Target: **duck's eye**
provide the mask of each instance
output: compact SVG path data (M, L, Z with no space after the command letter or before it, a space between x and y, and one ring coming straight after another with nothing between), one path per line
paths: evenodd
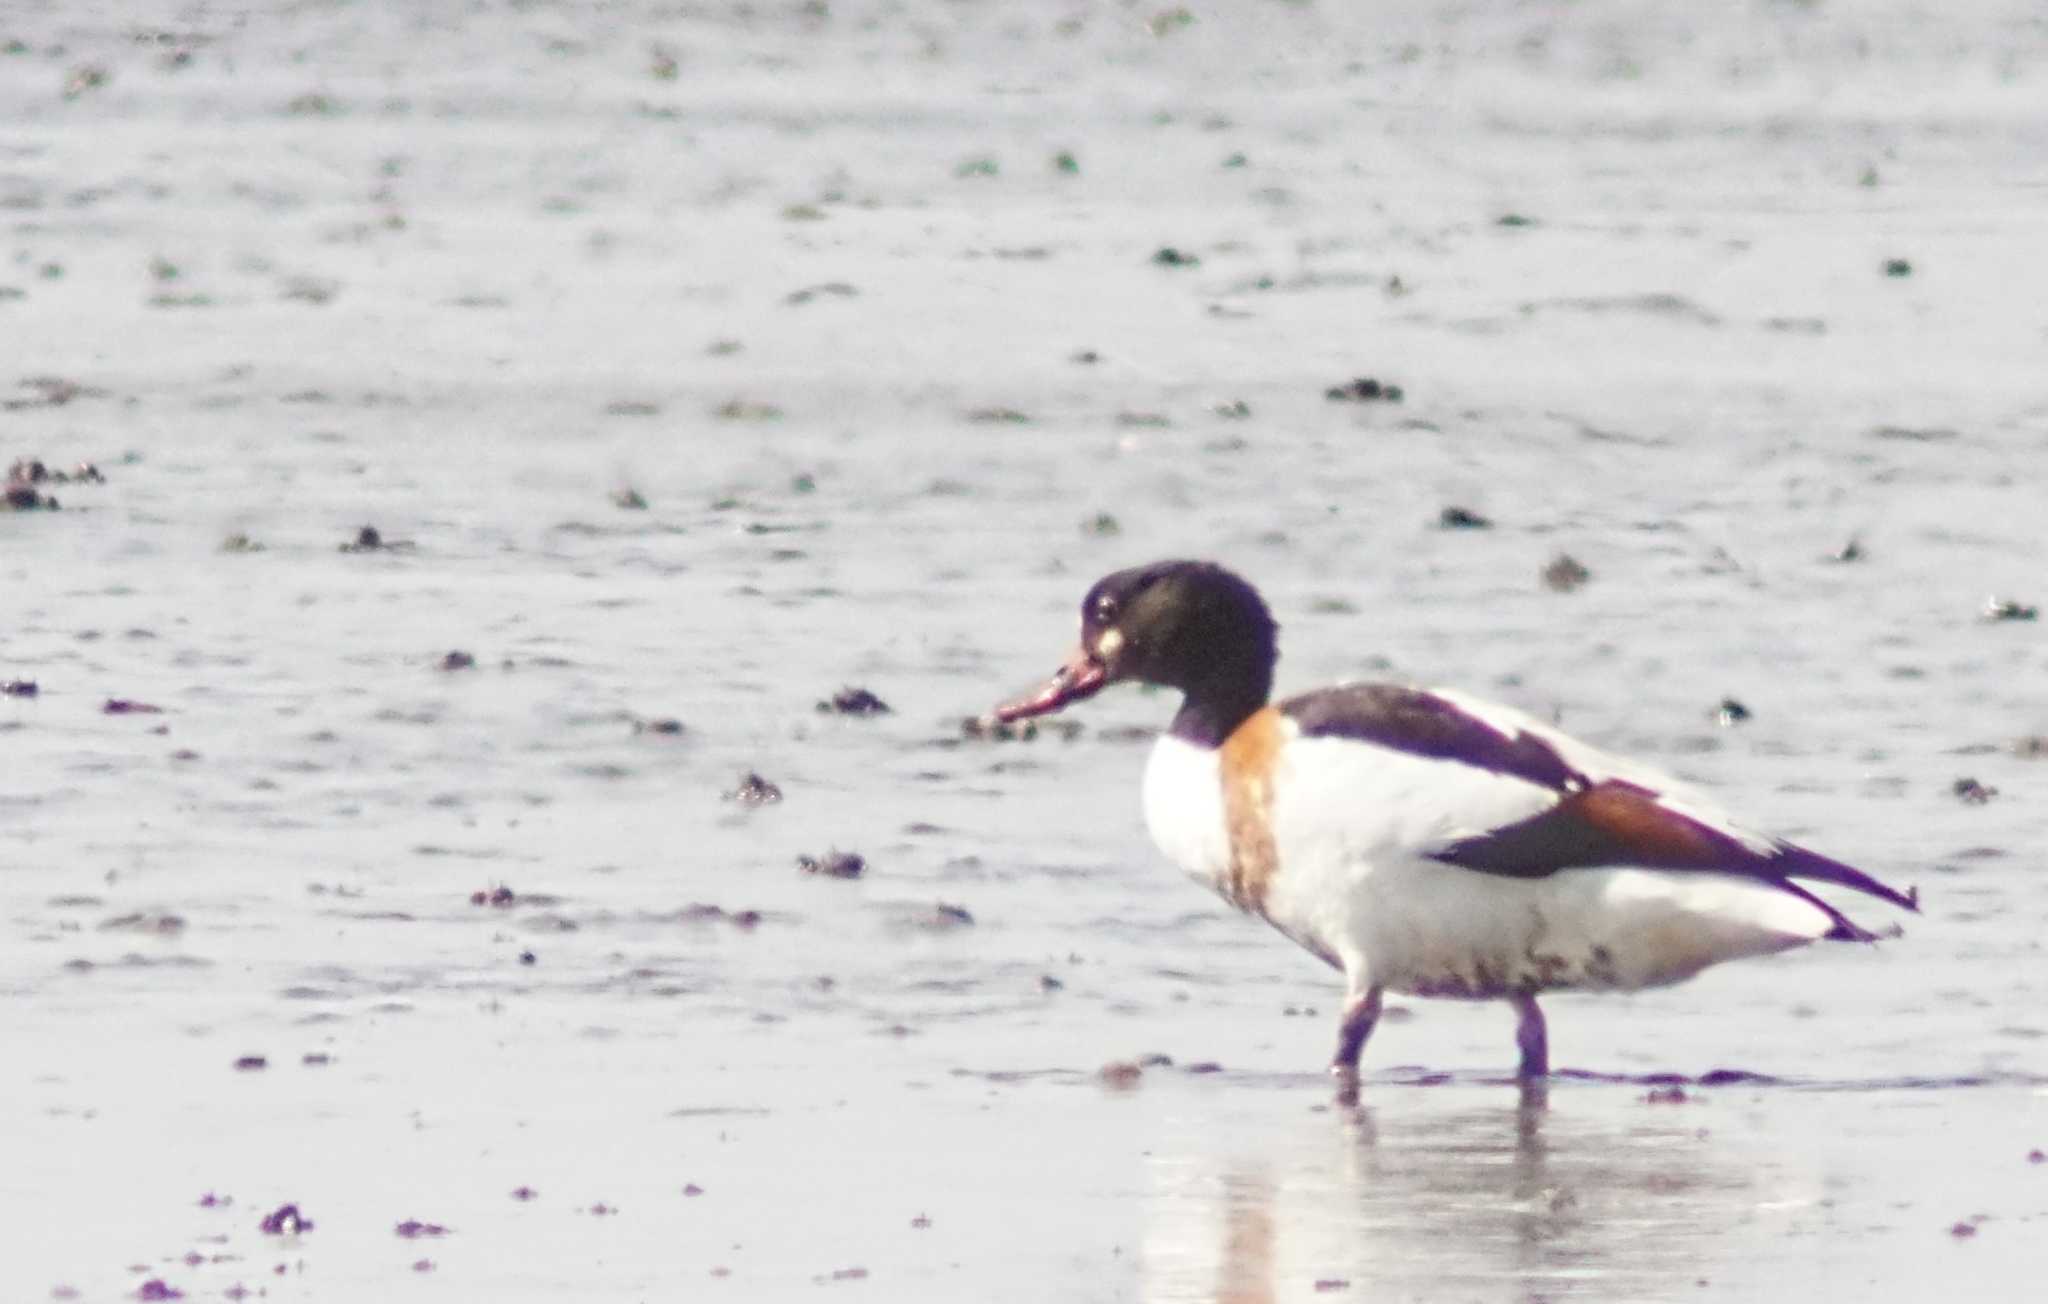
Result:
M1094 604L1093 616L1098 622L1105 623L1113 622L1119 611L1119 604L1113 595L1105 594L1098 597Z

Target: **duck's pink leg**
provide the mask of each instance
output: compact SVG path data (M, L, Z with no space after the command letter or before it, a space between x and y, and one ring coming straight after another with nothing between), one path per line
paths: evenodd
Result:
M1517 1040L1521 1058L1517 1076L1523 1079L1548 1077L1547 1031L1544 1017L1533 994L1518 994L1510 999L1518 1015Z
M1338 1080L1340 1097L1355 1101L1358 1088L1358 1065L1363 1048L1373 1029L1381 1011L1383 989L1375 984L1348 999L1341 1019L1338 1044L1329 1070Z

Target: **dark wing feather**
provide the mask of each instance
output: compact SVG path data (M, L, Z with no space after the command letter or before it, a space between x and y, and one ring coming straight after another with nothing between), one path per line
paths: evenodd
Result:
M1560 793L1584 787L1589 781L1544 740L1523 730L1508 734L1445 699L1427 691L1391 684L1349 684L1317 691L1282 702L1279 709L1296 722L1303 736L1350 738L1412 754L1469 765L1510 776Z
M1553 807L1527 819L1453 843L1434 853L1434 859L1464 868L1511 877L1542 877L1565 869L1630 866L1667 870L1722 873L1760 880L1800 896L1827 912L1836 925L1830 936L1866 941L1872 936L1792 879L1805 879L1845 887L1917 912L1917 897L1900 893L1858 869L1780 841L1761 852L1734 836L1662 803L1654 791L1620 780L1606 780L1564 797Z

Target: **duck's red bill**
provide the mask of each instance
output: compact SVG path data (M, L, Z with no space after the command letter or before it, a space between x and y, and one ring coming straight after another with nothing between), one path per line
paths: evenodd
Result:
M1000 704L994 711L995 718L1006 723L1052 713L1073 702L1083 700L1096 694L1107 682L1107 667L1084 649L1077 649L1048 681L1030 692Z

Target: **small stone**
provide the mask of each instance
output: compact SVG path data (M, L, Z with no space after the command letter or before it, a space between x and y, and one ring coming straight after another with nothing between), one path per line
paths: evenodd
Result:
M313 1229L314 1223L304 1216L296 1204L286 1203L263 1217L259 1224L259 1231L267 1235L297 1235Z
M637 489L627 486L614 491L611 496L612 502L618 507L625 510L646 510L649 505L647 500Z
M102 708L103 714L116 715L143 714L155 715L163 713L163 708L153 705L129 699L110 698L105 701Z
M777 803L783 799L783 793L779 786L757 773L749 771L740 781L736 788L723 794L724 799L748 806L756 806Z
M635 720L634 725L634 733L649 733L666 736L679 736L687 731L683 722L673 717L662 717L646 720Z
M476 665L476 660L473 654L459 649L449 651L439 661L438 668L444 672L452 672L473 669Z
M265 551L265 545L253 539L248 534L239 532L227 536L220 546L220 552L232 554L245 554Z
M1493 521L1462 506L1444 506L1439 515L1438 523L1441 528L1449 530L1483 530L1493 528Z
M356 553L377 551L385 546L380 532L373 526L366 525L360 528L353 541L340 545L340 551L347 553Z
M1725 727L1733 726L1752 719L1752 712L1744 704L1734 698L1724 698L1717 707L1715 714L1716 722Z
M920 1230L929 1229L932 1225L932 1221L927 1215L919 1214L909 1221L911 1228Z
M1903 258L1889 258L1883 265L1883 273L1886 277L1898 279L1911 276L1914 270L1910 261Z
M530 1202L537 1198L539 1193L535 1189L525 1185L521 1185L513 1190L510 1194L512 1199L519 1202Z
M0 696L27 698L38 696L40 690L37 682L29 680L13 680L0 683Z
M1561 553L1541 570L1542 582L1555 592L1571 592L1581 587L1591 579L1591 571L1568 554Z
M237 1058L232 1065L235 1070L241 1072L253 1072L267 1069L267 1058L260 1055L248 1055Z
M1682 1086L1673 1085L1652 1089L1643 1098L1644 1103L1655 1104L1677 1104L1686 1103L1690 1098Z
M1988 599L1983 615L1984 620L1991 622L2031 622L2038 619L2038 607L2013 600L1994 597Z
M1866 552L1859 538L1852 537L1830 555L1830 559L1839 563L1854 563L1865 559Z
M1181 268L1199 266L1201 260L1197 256L1184 252L1173 246L1165 246L1156 251L1150 260L1153 264L1166 267Z
M1082 523L1082 533L1100 538L1115 537L1122 533L1121 525L1115 516L1105 511L1097 514Z
M1956 1239L1967 1239L1975 1237L1979 1231L1979 1227L1973 1222L1965 1220L1956 1222L1949 1230L1949 1234Z
M681 1192L686 1197L694 1198L704 1194L704 1188L694 1183L687 1183Z
M1065 985L1060 979L1052 975L1048 974L1040 977L1039 984L1042 991L1048 993L1056 992L1064 989Z
M1114 1061L1101 1067L1096 1074L1097 1079L1110 1089L1125 1090L1133 1088L1141 1081L1143 1072L1139 1064L1129 1061Z

